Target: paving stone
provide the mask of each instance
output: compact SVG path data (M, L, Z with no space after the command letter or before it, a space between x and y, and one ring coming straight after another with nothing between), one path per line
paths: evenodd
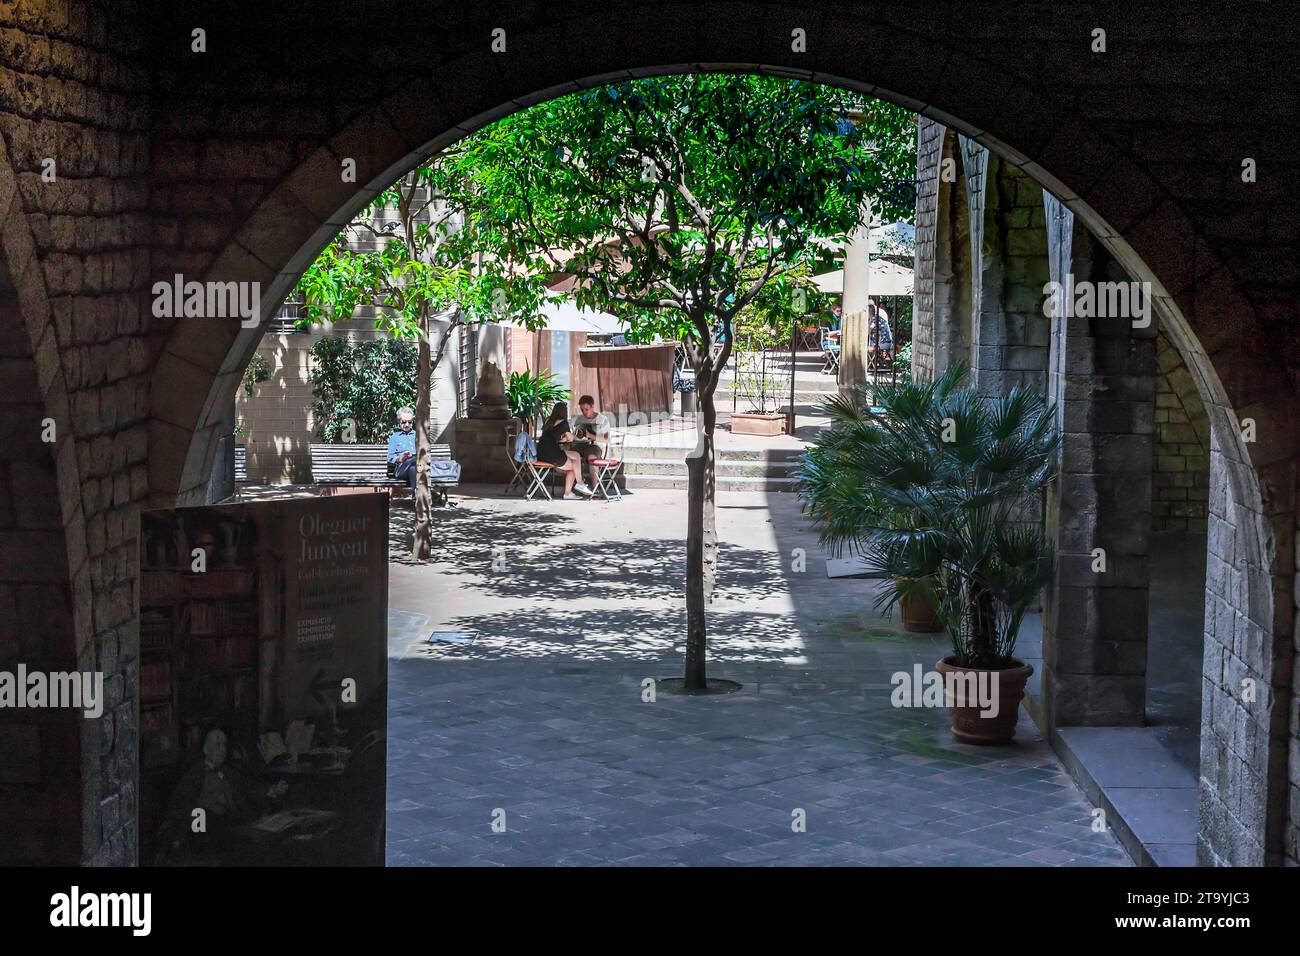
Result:
M701 699L658 693L654 704L641 701L641 678L680 672L680 581L675 564L625 580L601 569L611 541L636 554L670 554L681 548L685 498L675 493L647 491L601 508L599 522L577 521L568 508L500 499L463 498L445 533L470 537L429 567L393 564L390 595L396 622L418 620L421 627L476 630L476 644L448 648L435 659L406 660L396 626L390 656L389 864L394 865L773 865L777 866L966 865L1129 865L1112 835L1091 833L1091 808L1023 714L1015 745L982 749L953 740L945 711L890 706L890 674L937 661L944 643L926 636L907 636L871 609L876 582L783 573L779 555L797 547L821 553L792 496L722 493L718 510L725 571L739 582L731 597L722 591L710 611L710 674L748 682L740 694ZM514 579L482 574L482 549L544 515L548 537L514 543ZM564 549L566 567L588 569L582 588L557 587L546 556ZM597 640L577 620L599 621L605 632L632 635L623 644ZM508 833L491 833L491 810L506 809ZM803 809L806 832L792 832L794 810ZM773 523L751 521L756 507L766 509ZM897 640L872 640L868 630L900 635Z

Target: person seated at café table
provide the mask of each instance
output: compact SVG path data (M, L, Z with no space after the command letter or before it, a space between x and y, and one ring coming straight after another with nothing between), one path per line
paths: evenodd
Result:
M827 334L827 339L832 342L838 343L840 338L840 331L842 320L842 306L837 303L831 307L829 330Z
M578 452L565 447L574 437L570 428L567 403L561 402L555 405L543 428L537 444L537 460L551 465L564 475L564 486L563 499L570 500L576 499L580 495L589 499L593 493L585 483L578 481L581 476L582 458Z
M873 302L868 306L868 339L869 349L874 359L878 356L891 354L893 347L892 331L886 314Z
M590 395L583 395L579 400L578 406L580 411L569 419L570 431L575 437L575 449L587 463L592 487L598 482L599 467L590 463L594 459L601 457L603 444L608 442L611 432L611 427L608 417L602 412L596 410L594 398Z
M396 478L407 482L412 492L416 489L418 474L416 467L416 436L413 430L415 411L408 406L404 406L397 411L397 431L390 435L387 445L387 460Z

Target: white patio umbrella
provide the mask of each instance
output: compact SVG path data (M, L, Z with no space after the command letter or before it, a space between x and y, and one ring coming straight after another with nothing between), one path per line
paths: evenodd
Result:
M911 296L913 292L913 270L881 258L870 262L869 295L873 297L880 296ZM823 292L830 294L842 294L844 287L844 271L840 269L813 277L813 282Z
M607 313L579 307L570 301L553 299L542 309L547 318L545 328L552 331L583 332L591 334L616 334L625 330L622 321L617 317ZM523 324L509 320L503 320L499 324L506 327L523 328Z

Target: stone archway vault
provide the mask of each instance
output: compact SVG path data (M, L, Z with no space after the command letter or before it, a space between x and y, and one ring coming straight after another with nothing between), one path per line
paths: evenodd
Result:
M59 153L80 174L94 177L94 207L129 209L129 221L72 235L84 258L75 262L46 202L72 202L60 192L29 189L9 215L28 219L34 252L66 296L98 282L119 296L107 320L131 332L131 344L103 342L148 383L147 425L122 417L105 384L88 386L86 412L107 441L99 453L132 469L107 497L97 477L96 502L115 547L98 547L98 529L68 537L76 568L85 537L92 604L76 623L101 657L123 641L129 659L136 624L119 612L136 576L132 523L139 507L198 501L204 493L219 421L262 330L202 319L160 320L149 313L149 284L179 272L199 279L260 282L264 321L317 251L380 188L462 134L527 105L611 79L690 70L757 70L846 86L907 106L982 145L1060 199L1134 279L1152 283L1158 310L1197 385L1227 467L1221 496L1231 520L1212 533L1232 555L1224 588L1232 612L1233 656L1260 662L1268 700L1255 714L1259 734L1242 733L1254 776L1225 771L1225 829L1211 838L1226 851L1234 839L1251 848L1237 863L1299 856L1300 823L1286 816L1287 797L1300 788L1300 766L1287 766L1291 626L1294 616L1295 436L1289 413L1299 361L1287 347L1299 280L1300 220L1276 168L1300 152L1299 133L1274 106L1293 83L1286 27L1264 10L1242 10L1232 36L1211 28L1218 11L1191 9L1180 19L1178 45L1144 10L1108 10L1105 25L1124 55L1089 57L1089 28L1073 9L1042 8L1032 22L979 4L959 5L927 19L906 3L805 5L736 0L612 2L593 0L521 8L496 0L412 18L401 4L370 5L364 18L348 3L287 2L269 6L251 30L244 11L180 0L162 7L128 3L111 18L70 19L23 7L11 17L29 43L15 64L41 103L19 96L3 132L8 145L25 144L15 174L35 187L46 116L66 115L95 148L70 135ZM74 81L96 95L73 102L48 35L52 29L111 67ZM99 355L58 327L36 339L38 363L64 373ZM96 454L60 463L60 486L71 509ZM131 764L130 744L118 734L100 756L114 766ZM1261 174L1250 190L1240 188L1241 150L1258 158ZM85 826L83 857L96 857L109 827ZM357 69L341 69L331 52L346 33ZM189 39L197 23L206 29L207 49L196 56ZM1242 442L1239 418L1255 421L1257 441ZM147 466L132 450L147 429ZM339 166L353 159L357 180L344 182ZM41 305L30 297L22 305L29 324ZM504 31L505 50L492 49L497 29ZM1239 137L1208 125L1233 123ZM123 128L111 142L97 130Z
M1233 603L1232 614L1263 633L1273 630L1273 606L1263 584L1270 579L1272 557L1260 490L1231 402L1209 358L1175 300L1136 250L1080 198L1068 196L1068 190L1033 163L985 132L965 124L956 124L971 145L981 144L995 155L991 168L1009 167L1011 176L1035 180L1046 189L1067 192L1061 202L1082 222L1133 278L1150 284L1163 325L1175 331L1171 334L1189 368L1195 369L1202 399L1212 409L1231 493L1219 513L1232 516L1220 532L1246 553L1245 574L1254 583ZM364 187L351 192L342 204L320 222L309 216L297 225L311 234L280 264L264 300L264 320L324 243L363 206L378 189L473 129L504 115L503 109L439 132L384 167L384 171ZM241 330L214 380L186 458L180 500L194 500L210 472L220 414L260 336L260 329ZM340 150L323 148L314 154L262 203L243 227L247 237L283 233L287 219L301 214L309 200L322 201L305 191L304 183L319 183L333 177L342 162ZM1265 861L1270 814L1275 821L1281 808L1266 801L1249 808L1226 811L1226 802L1233 798L1219 781L1213 781L1208 799L1219 804L1218 818L1240 827L1233 841L1255 847L1244 856L1235 851L1220 853L1226 861ZM225 249L209 273L210 278L230 278L220 270L242 258L246 266L252 240L238 238ZM1276 722L1285 711L1273 702L1268 710L1275 724L1251 722L1261 740L1248 748L1269 750L1268 740L1286 732ZM1275 678L1272 659L1262 652L1251 660L1247 670L1267 686L1285 689ZM840 77L818 77L825 82L857 89L907 105L908 98ZM371 136L377 119L372 116L357 120L343 138ZM1241 772L1259 779L1252 793L1267 794L1268 766L1249 768ZM554 89L508 103L509 111L542 101L557 94ZM640 76L701 69L688 63L637 71ZM1225 699L1223 706L1241 706L1230 691L1219 685L1216 692ZM594 86L604 78L584 78L576 82L578 87ZM922 115L933 115L936 111L922 106ZM772 72L788 72L760 66L752 67ZM1207 645L1207 655L1222 652Z

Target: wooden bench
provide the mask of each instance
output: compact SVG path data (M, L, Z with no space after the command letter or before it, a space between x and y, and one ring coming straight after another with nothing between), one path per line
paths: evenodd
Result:
M386 444L325 444L311 443L309 447L313 483L326 485L371 486L394 488L406 488L406 482L391 476L388 469ZM445 504L448 490L458 484L453 479L431 479L431 490L436 504ZM451 449L448 444L432 444L429 448L429 460L452 460Z

